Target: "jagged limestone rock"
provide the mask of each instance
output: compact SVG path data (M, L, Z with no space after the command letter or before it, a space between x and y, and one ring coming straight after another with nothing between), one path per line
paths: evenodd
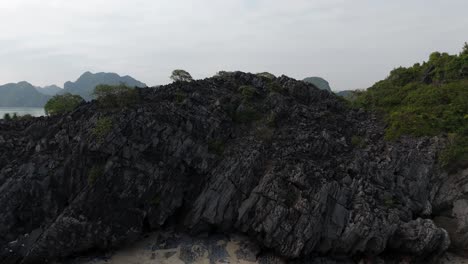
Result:
M312 256L364 256L373 259L389 250L409 254L416 260L431 259L445 251L450 241L444 230L433 225L431 220L413 220L426 216L433 200L432 190L440 176L436 166L437 152L444 143L435 138L406 138L393 142L384 141L384 125L372 115L349 108L333 94L284 76L272 80L235 71L222 76L188 83L180 82L154 89L138 89L140 102L123 109L102 109L94 102L83 104L68 115L11 122L0 121L0 250L0 263L39 263L95 250L107 250L137 240L146 232L176 227L188 234L219 233L243 233L266 249L285 259L308 259ZM96 128L102 119L111 120L108 130L96 132ZM246 97L238 91L241 86L254 87L253 96ZM409 232L424 231L425 239L414 239Z

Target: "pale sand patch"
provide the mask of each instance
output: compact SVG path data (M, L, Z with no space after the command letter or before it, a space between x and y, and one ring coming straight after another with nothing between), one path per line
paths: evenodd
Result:
M181 257L181 246L175 248L151 250L151 245L154 240L154 237L150 237L127 248L120 250L112 255L109 259L106 260L98 259L87 261L78 262L77 264L157 264L186 264ZM230 238L229 241L223 240L218 240L215 244L224 248L228 255L224 257L215 258L216 264L255 264L259 262L255 261L248 261L243 259L239 259L237 252L241 249L241 241L235 238ZM194 252L195 257L194 261L189 263L200 264L210 264L210 259L213 259L215 252L212 252L202 245L195 244L191 246L191 252ZM185 245L185 250L187 250L187 245Z

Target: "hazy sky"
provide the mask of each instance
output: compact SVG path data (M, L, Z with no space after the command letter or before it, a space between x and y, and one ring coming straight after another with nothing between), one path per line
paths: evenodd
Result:
M187 0L1 0L0 5L0 84L26 80L36 85L61 84L68 80L75 80L85 71L104 71L130 75L150 85L168 83L171 70L177 68L187 69L196 78L208 77L220 70L238 70L254 72L268 71L277 74L285 74L295 78L318 76L326 78L335 90L364 88L385 77L391 69L400 65L407 66L426 59L431 51L438 50L456 54L468 39L468 0Z

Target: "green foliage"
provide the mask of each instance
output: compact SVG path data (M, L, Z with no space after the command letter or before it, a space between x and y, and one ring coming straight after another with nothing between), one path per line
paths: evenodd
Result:
M255 87L251 86L242 86L237 90L239 90L243 98L243 99L248 101L254 98L254 97L257 93Z
M219 140L210 140L208 143L208 148L210 152L220 156L224 153L225 148L225 144L223 141Z
M69 112L73 110L84 101L82 97L78 95L73 95L69 93L65 93L67 94L53 96L46 104L44 108L47 115L56 115L63 114Z
M172 80L176 82L179 81L185 82L189 82L193 81L193 79L191 75L186 71L181 69L177 69L173 71L170 77Z
M93 186L96 181L99 177L101 177L104 173L105 168L104 165L100 164L101 165L94 165L90 170L88 174L88 185Z
M30 114L27 114L20 116L20 119L31 119L34 117Z
M433 52L430 56L429 61L422 64L416 64L412 67L406 68L401 67L392 71L387 79L377 83L366 91L356 93L356 99L352 104L357 107L361 107L383 113L388 123L386 138L390 140L398 138L403 135L424 136L434 136L442 134L449 134L453 138L452 142L440 157L441 164L448 169L456 168L468 163L468 54L464 50L458 55L450 55L446 53Z
M365 142L364 138L355 135L351 137L351 145L355 147L362 148L366 146L366 142Z
M102 143L105 138L110 131L111 131L113 124L112 119L108 117L103 117L99 119L98 119L95 126L92 130L92 134L96 139L99 143Z
M94 90L93 94L97 100L100 106L104 108L120 108L129 106L134 104L138 102L139 98L138 91L134 88L127 87L124 83L119 85L98 85Z
M468 130L463 135L459 134L449 134L449 147L444 150L441 154L439 158L441 165L445 168L450 172L455 172L459 168L465 168L468 164Z
M461 53L461 55L468 55L468 43L466 42L465 41L463 49Z
M11 120L12 120L12 118L10 114L9 113L5 113L3 117L3 119L8 121Z
M385 198L384 201L385 206L389 208L394 208L396 204L395 203L394 199L392 198Z
M231 72L225 71L220 71L216 73L214 77L222 77L226 76Z
M254 107L247 105L241 108L243 109L239 109L235 112L234 121L238 123L249 123L253 121L258 120L261 118L260 114Z
M276 76L268 72L261 72L263 73L258 73L256 74L257 76L265 78L270 80L274 80L276 77Z
M183 92L179 91L178 90L175 94L175 98L176 102L180 104L187 98L187 94Z
M273 112L269 114L266 119L266 125L271 128L276 128L278 125L278 114Z
M270 82L266 85L267 89L271 92L274 92L282 94L286 93L287 91L286 89L276 82Z

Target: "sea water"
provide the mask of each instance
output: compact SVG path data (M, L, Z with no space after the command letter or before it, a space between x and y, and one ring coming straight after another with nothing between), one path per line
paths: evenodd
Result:
M19 116L27 115L28 114L37 117L46 115L45 114L44 108L32 107L0 107L0 119L3 119L4 115L8 112L11 116L15 113Z

